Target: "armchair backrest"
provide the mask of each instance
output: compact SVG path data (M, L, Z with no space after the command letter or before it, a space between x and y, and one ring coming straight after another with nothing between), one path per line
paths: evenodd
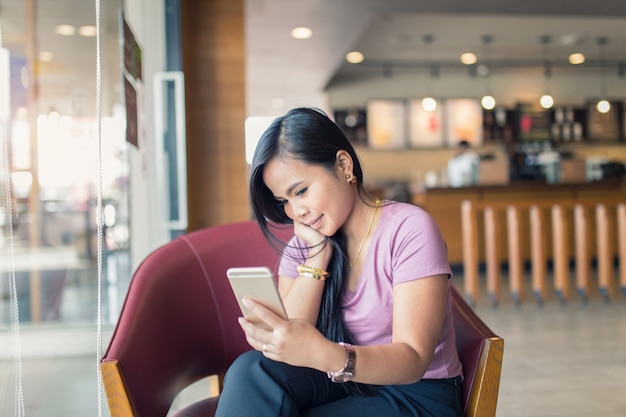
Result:
M120 317L109 346L101 362L101 367L111 415L147 416L151 417L166 416L174 398L184 387L206 376L223 374L238 355L250 349L237 322L241 314L226 277L227 268L237 266L267 266L275 273L280 255L267 243L256 222L244 222L208 228L184 235L157 249L146 258L134 273Z
M480 318L473 309L464 299L455 286L451 284L451 297L454 319L457 350L463 366L464 381L462 387L463 402L466 417L495 417L501 372L504 344L504 340L495 334Z

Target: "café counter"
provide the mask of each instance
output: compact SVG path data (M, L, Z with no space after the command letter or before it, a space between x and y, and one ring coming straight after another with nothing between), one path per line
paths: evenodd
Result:
M527 208L530 204L536 204L545 207L559 203L565 207L571 207L576 204L592 205L605 202L610 203L617 201L626 202L626 182L613 180L581 183L569 183L549 184L545 182L523 182L498 185L473 186L454 188L445 187L437 188L428 188L420 192L412 193L411 198L413 203L426 209L436 220L447 243L450 264L461 265L463 261L461 203L465 200L482 207L492 204L499 207L503 207L507 205L516 205ZM527 222L522 224L520 237L522 242L527 242L522 251L522 257L526 260L530 258L529 226ZM484 261L483 241L479 241L479 260ZM502 261L506 263L506 250L502 250ZM478 222L479 228L484 226L479 216ZM502 236L501 242L507 242L506 236ZM503 227L502 234L507 233ZM548 248L549 256L552 251Z

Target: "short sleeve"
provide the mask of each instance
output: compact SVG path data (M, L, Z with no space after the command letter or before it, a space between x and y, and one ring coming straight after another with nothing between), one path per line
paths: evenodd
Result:
M390 227L392 235L392 258L393 280L394 284L435 275L446 275L451 276L452 272L449 264L446 244L435 220L423 209L416 207L408 216L397 218L398 225Z

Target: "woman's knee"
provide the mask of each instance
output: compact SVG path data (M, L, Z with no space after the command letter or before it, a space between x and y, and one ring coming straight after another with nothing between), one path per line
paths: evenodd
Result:
M255 350L251 350L242 354L236 358L229 368L225 376L225 383L232 378L238 380L242 378L245 380L250 378L251 370L258 369L261 361L266 358L259 352Z

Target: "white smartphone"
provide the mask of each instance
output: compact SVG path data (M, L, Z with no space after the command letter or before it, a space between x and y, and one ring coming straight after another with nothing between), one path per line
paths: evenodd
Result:
M287 315L278 291L275 278L269 268L265 267L237 267L227 269L227 276L244 317L254 323L260 323L260 319L242 304L242 298L248 298L258 302L286 320Z

